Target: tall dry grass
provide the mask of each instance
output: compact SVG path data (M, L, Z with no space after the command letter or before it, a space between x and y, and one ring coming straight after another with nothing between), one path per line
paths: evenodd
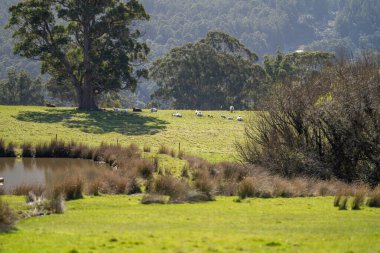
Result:
M17 216L16 215L6 202L3 201L1 197L0 200L0 232L2 232L10 230L13 228L17 220Z

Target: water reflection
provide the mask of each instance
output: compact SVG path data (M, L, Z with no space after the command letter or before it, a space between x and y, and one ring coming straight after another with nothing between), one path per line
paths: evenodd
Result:
M94 179L105 170L109 169L109 166L105 164L99 164L89 160L72 159L42 158L35 159L27 158L20 160L21 159L5 158L0 158L0 177L5 178L4 188L6 192L10 192L16 187L24 184L31 185L37 184L47 186L61 182L68 176L80 177L88 182Z

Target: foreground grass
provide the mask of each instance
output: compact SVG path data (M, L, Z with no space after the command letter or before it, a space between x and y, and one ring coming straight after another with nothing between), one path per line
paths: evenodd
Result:
M98 145L102 142L127 144L136 143L142 147L145 145L151 147L155 153L161 144L178 151L181 142L181 150L191 154L205 158L212 162L228 160L233 160L235 155L234 148L234 141L242 139L244 123L235 121L238 114L246 119L249 112L238 112L231 114L225 111L204 112L205 117L197 118L192 111L180 111L184 118L177 118L170 116L176 111L160 111L156 113L151 113L147 110L140 114L128 114L108 112L94 112L84 113L71 108L58 108L11 106L0 106L0 138L20 144L24 142L40 143L49 141L58 135L58 139L73 140L91 145ZM221 113L227 116L234 116L235 120L231 121L220 118ZM207 117L208 114L214 115L213 119Z
M339 211L332 206L333 198L262 199L253 199L240 203L233 202L233 198L218 198L216 202L196 204L144 206L138 203L140 197L120 196L105 196L68 202L68 209L64 215L55 215L19 221L16 231L0 235L0 252L159 252L380 252L380 209L366 209L359 211ZM23 198L9 197L5 200L12 200L11 205L19 208Z

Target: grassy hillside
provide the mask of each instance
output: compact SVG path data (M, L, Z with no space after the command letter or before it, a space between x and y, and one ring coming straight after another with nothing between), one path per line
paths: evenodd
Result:
M244 122L239 122L235 119L239 114L247 120L249 112L237 112L232 115L227 111L204 112L205 117L201 118L196 117L193 111L180 111L184 118L178 118L170 116L176 111L160 111L156 113L151 113L146 110L142 114L105 112L97 112L83 113L71 108L22 107L0 106L0 138L19 144L26 142L36 143L45 141L49 141L57 135L59 139L68 141L72 140L98 146L101 142L126 144L135 143L142 147L146 145L151 147L156 152L161 144L177 151L181 143L181 149L187 153L206 158L211 161L233 160L235 155L234 141L243 138ZM234 117L233 121L220 118L221 114ZM212 114L215 118L207 118L208 114Z
M233 202L233 198L218 198L217 202L196 204L145 206L138 203L139 197L121 196L106 196L86 199L67 203L68 209L65 214L40 217L23 220L17 226L18 230L7 234L0 234L0 252L6 253L37 252L152 252L379 252L380 246L379 219L380 209L366 209L359 211L339 211L332 206L333 198L264 199L253 199L240 203ZM25 199L12 197L14 207Z

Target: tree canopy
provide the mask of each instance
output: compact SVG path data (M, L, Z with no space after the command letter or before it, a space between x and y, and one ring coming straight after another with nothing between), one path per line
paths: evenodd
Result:
M24 0L10 8L11 15L8 26L14 29L13 37L17 40L14 47L15 53L28 58L40 60L42 64L42 73L48 73L54 77L58 84L72 87L76 92L79 109L97 109L96 99L97 95L110 90L135 89L138 78L146 75L146 70L133 64L145 61L149 50L148 46L138 40L141 35L139 30L135 28L137 21L142 21L150 19L142 5L136 0L130 0L126 2L119 0L98 1L90 0Z
M156 81L160 88L155 92L155 98L173 99L173 105L178 108L218 109L232 105L243 108L248 106L251 93L257 91L258 87L266 76L265 72L260 66L255 64L258 59L257 55L249 50L235 38L227 34L220 32L209 32L205 38L194 44L190 43L173 49L164 57L155 61L151 69L151 76Z

